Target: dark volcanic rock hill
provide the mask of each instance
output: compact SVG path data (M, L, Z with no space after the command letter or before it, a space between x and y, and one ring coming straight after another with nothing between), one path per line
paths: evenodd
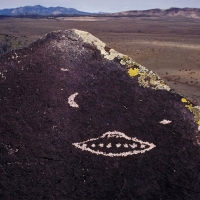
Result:
M179 95L171 92L169 87L153 72L136 63L130 58L115 51L93 36L86 32L75 30L51 32L26 48L8 53L0 57L0 102L1 106L0 129L0 199L8 200L13 199L65 199L69 200L78 199L132 200L163 199L198 200L200 195L200 143L199 138L200 108Z

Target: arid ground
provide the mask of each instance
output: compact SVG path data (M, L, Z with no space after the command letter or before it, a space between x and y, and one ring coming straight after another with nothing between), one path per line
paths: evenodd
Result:
M163 78L168 85L173 89L198 105L200 105L200 19L178 18L156 18L122 17L69 17L67 18L63 17L61 18L38 19L18 18L10 18L0 19L0 40L4 40L11 41L13 48L23 47L47 33L51 31L62 30L74 28L88 31L105 42L109 46L122 53L129 55L137 62L154 71Z

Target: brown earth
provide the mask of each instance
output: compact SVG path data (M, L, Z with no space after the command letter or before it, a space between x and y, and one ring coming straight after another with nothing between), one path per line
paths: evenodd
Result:
M0 20L0 39L7 38L11 40L13 48L26 46L43 35L51 31L58 30L64 30L74 28L84 30L89 32L96 36L113 48L122 53L129 55L139 63L154 71L162 77L170 87L190 100L199 105L200 105L200 78L199 80L200 71L200 19L174 18L151 18L109 17L96 17L77 17L75 18L63 18L41 19L20 19L12 18Z

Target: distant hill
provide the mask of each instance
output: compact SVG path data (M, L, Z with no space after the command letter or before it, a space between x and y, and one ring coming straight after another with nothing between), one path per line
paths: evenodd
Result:
M18 16L19 15L56 15L69 14L86 15L90 14L90 13L79 11L73 8L55 7L45 7L38 5L34 6L29 6L21 7L17 8L5 9L0 10L0 15Z
M134 11L136 10L121 12L110 14L113 16L139 16L156 17L185 17L196 18L200 18L200 9L196 8L172 8L164 10L160 9L152 9L148 10Z
M27 16L34 15L42 16L53 15L92 15L99 16L118 17L125 16L146 17L183 17L196 18L200 18L200 9L198 8L172 8L164 10L162 9L139 10L133 10L121 12L113 13L107 13L103 12L95 13L90 13L77 10L75 8L55 7L44 7L40 5L35 5L37 6L28 6L15 8L5 9L0 10L0 16L16 16L29 15Z

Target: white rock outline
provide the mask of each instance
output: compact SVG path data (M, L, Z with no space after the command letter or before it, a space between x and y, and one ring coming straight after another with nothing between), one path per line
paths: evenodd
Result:
M165 125L168 124L170 124L172 121L164 119L163 120L158 123Z
M88 151L94 154L98 155L102 155L112 157L125 157L129 155L134 155L142 153L146 153L144 152L149 151L157 146L152 143L146 142L139 140L138 139L134 137L134 138L129 137L123 133L118 131L110 131L108 132L107 132L101 136L97 138L92 138L83 142L77 143L72 143L75 147L81 149L83 151ZM101 138L105 138L106 137L110 138L114 137L119 138L124 138L130 141L132 140L134 142L138 142L142 145L148 145L149 147L145 149L141 150L135 150L127 152L113 153L108 153L100 151L99 150L95 151L89 148L86 143L88 142L97 140Z
M72 107L79 108L79 105L74 101L75 97L79 94L77 92L69 96L68 100L68 104Z

